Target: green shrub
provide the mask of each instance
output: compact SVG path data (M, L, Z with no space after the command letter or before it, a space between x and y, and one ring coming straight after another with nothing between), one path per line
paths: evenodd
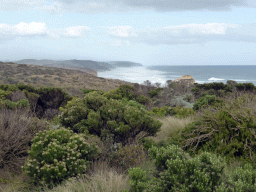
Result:
M242 162L248 162L255 163L255 147L256 135L255 131L256 126L255 115L255 107L253 106L256 100L256 97L252 96L245 95L241 97L231 101L226 101L224 105L220 108L214 109L215 108L210 108L204 112L202 116L196 121L185 128L182 132L182 138L183 142L182 146L187 150L196 152L203 151L208 151L216 153L225 156L228 162L232 162L235 158L236 159Z
M9 100L0 100L0 108L13 109L22 108L26 108L30 106L29 101L26 99L21 99L20 101L14 102L13 102Z
M170 108L167 110L167 114L170 115L174 115L176 117L180 118L184 118L192 115L195 114L195 113L192 108L188 108L177 106L176 107Z
M223 101L220 99L216 98L216 96L214 95L204 95L206 96L202 97L196 101L194 105L193 106L193 110L200 110L202 108L206 108L210 106L215 106L222 105Z
M119 88L110 91L105 93L104 96L108 98L108 99L112 98L113 99L118 99L127 98L129 100L137 100L135 99L139 96L138 95L135 91L135 90L134 86L128 85L120 85Z
M138 103L145 105L149 104L151 101L149 98L143 95L139 95L136 100Z
M141 104L145 105L149 104L151 100L147 97L136 92L134 86L128 85L120 85L119 88L110 91L103 94L103 95L109 99L113 99L120 100L125 99L129 101L129 100L133 100Z
M152 109L151 109L150 113L159 117L163 117L167 115L167 111L168 107L166 106L165 106L161 108L157 107L156 107Z
M36 135L32 141L31 149L29 152L29 157L26 162L23 168L24 172L28 175L32 177L35 183L44 183L49 186L52 184L56 184L70 177L78 175L84 173L90 164L90 162L98 153L98 148L93 143L92 145L88 144L83 136L74 133L70 130L62 128L58 130L52 130L48 131L40 132Z
M225 96L227 94L232 92L234 87L235 86L230 85L230 81L229 84L225 84L221 82L220 83L216 82L213 83L197 84L195 84L195 87L191 89L191 90L194 95L196 99L198 99L207 95L215 95L219 97Z
M182 118L187 117L196 113L192 110L194 109L177 106L175 107L169 107L165 106L161 108L156 107L151 110L150 113L159 117L161 117L168 116L168 115L177 117Z
M231 180L232 182L230 183L233 188L236 189L233 191L239 191L243 192L244 191L248 192L252 192L256 191L256 170L254 169L253 169L252 165L248 164L246 164L242 167L239 167L235 170L233 172L231 176Z
M61 124L66 127L69 127L76 132L81 132L93 134L98 136L102 138L108 135L113 134L115 142L127 143L129 140L133 140L139 133L144 132L144 136L151 136L155 135L161 126L160 122L152 118L142 105L133 101L108 99L102 95L100 95L94 92L90 92L82 99L74 99L67 104L64 109L61 109L62 113L59 117Z
M236 89L239 91L252 91L256 88L255 87L253 83L239 83L235 85Z
M12 92L8 91L2 90L0 88L0 99L2 100L6 99L6 97Z
M200 192L215 191L215 189L221 185L224 174L225 163L224 159L216 156L209 153L201 153L198 157L192 158L180 148L174 145L170 145L172 146L162 147L163 148L152 147L149 151L150 154L155 163L157 170L150 178L145 170L144 172L141 168L134 168L129 170L130 182L131 187L131 191L149 191L156 192L160 191L181 192L197 191Z
M141 140L142 146L143 144L144 149L149 150L151 147L156 146L157 146L157 143L154 139L150 138L144 138Z
M163 88L157 88L148 92L151 98L152 98L157 95L158 95L159 92L163 90Z
M81 89L81 91L85 94L92 92L94 92L94 91L100 94L104 94L104 91L100 90L86 89Z
M129 172L130 182L130 187L131 185L130 191L133 192L140 192L144 191L147 187L147 178L146 173L147 175L146 171L142 170L141 167L136 167L129 169L128 174Z

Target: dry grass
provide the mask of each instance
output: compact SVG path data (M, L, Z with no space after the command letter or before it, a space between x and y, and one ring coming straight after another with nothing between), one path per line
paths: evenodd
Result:
M83 192L121 192L122 190L129 189L129 178L127 174L121 173L114 169L109 167L107 163L103 161L103 162L99 161L99 162L94 163L92 167L91 172L88 176L82 178L70 180L71 181L67 181L61 185L56 187L51 190L49 190L45 189L46 192L72 192L76 191Z
M0 63L0 84L12 84L21 83L30 84L37 87L40 86L51 86L64 88L65 90L73 96L78 96L80 97L84 95L80 89L88 89L109 91L118 88L122 84L127 84L131 85L132 83L127 82L119 80L107 79L95 76L95 75L83 71L72 69L68 69L52 67L49 67L34 65L16 64Z
M0 192L25 192L34 191L32 190L36 188L35 187L32 183L29 183L30 179L29 177L22 173L23 174L21 174L17 176L12 177L12 180L6 183L0 183Z
M157 119L163 123L163 124L160 131L157 133L156 137L153 137L153 138L157 143L167 141L171 134L177 131L178 130L185 128L189 123L193 122L194 117L193 116L185 118L175 118L177 117L167 116L169 117L159 118Z

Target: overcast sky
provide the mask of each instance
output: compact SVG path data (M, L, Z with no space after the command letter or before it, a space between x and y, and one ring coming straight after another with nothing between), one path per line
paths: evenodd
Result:
M0 0L0 61L27 59L52 59L56 60L75 59L89 59L99 61L124 60L142 63L144 65L190 65L245 64L256 64L256 0L250 0Z

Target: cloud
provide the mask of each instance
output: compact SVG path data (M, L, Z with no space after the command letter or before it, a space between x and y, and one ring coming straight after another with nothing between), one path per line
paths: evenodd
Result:
M20 23L16 25L0 24L0 34L1 39L7 38L13 38L19 36L38 36L47 35L47 28L45 24L45 23L38 22L40 23L32 22L28 24L23 22L20 22Z
M67 28L66 28L64 33L60 35L64 37L77 38L83 37L85 36L87 31L90 31L90 28L83 26L75 26Z
M140 8L151 8L157 11L174 11L195 10L214 10L212 11L221 10L228 10L232 8L232 6L243 6L247 5L247 0L171 0L173 1L167 0L157 0L159 1L153 0L146 0L148 1L142 0L122 0L122 2L126 5L133 7Z
M83 38L90 29L88 27L84 26L74 26L62 29L48 29L45 23L39 22L34 22L28 23L20 22L20 23L16 25L0 24L0 41L6 41L17 38L18 37L36 37L34 36L49 37L54 38L54 39L63 37L66 38Z
M56 1L52 1L52 5L44 8L44 10L52 13L65 12L95 13L118 12L123 12L143 10L151 10L160 12L183 11L207 10L216 11L226 11L230 10L234 7L251 7L256 5L255 0L117 0L57 0Z
M46 2L43 0L0 0L0 10L3 11L25 11L31 9L31 8L43 5Z
M37 10L42 10L49 13L53 14L57 14L65 12L91 13L95 14L99 13L118 12L118 13L132 11L141 11L146 10L162 12L181 11L194 11L201 10L222 11L226 11L230 10L234 7L256 7L256 3L255 0L0 0L0 10L5 11L18 11L27 10L33 8Z
M113 36L124 37L130 37L137 36L134 29L130 26L118 26L116 27L108 27L108 34Z
M143 30L136 30L129 26L124 26L106 27L107 31L105 32L110 36L116 39L120 39L130 41L130 42L151 44L152 45L167 44L171 45L176 44L188 44L203 43L211 41L231 41L252 42L256 42L256 24L243 24L243 25L223 23L208 23L206 24L194 24L182 25L170 26L158 28L147 28Z

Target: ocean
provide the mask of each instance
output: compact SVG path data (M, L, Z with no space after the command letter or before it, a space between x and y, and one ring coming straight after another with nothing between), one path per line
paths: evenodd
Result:
M130 82L137 83L142 83L147 80L151 81L153 83L160 82L163 86L167 80L174 80L185 75L190 75L194 78L196 83L200 83L200 84L204 83L221 82L225 83L229 80L233 80L239 83L251 82L256 86L256 65L222 65L216 66L218 65L212 66L186 66L147 66L139 67L121 68L117 68L110 71L102 72L98 72L98 76L101 77L114 79L118 79Z

